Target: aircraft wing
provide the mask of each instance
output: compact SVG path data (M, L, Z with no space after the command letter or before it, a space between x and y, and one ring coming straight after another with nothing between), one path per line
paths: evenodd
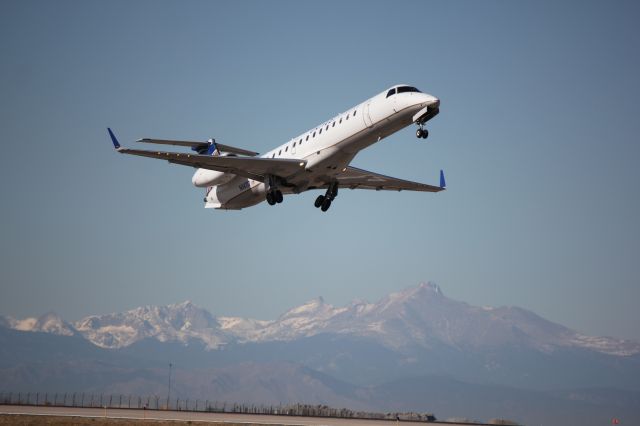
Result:
M194 149L203 148L207 148L211 144L208 142L202 142L188 141L145 138L137 140L137 142L144 143L170 145L194 148ZM225 152L253 157L259 155L259 153L252 151L218 143L216 143L216 146L220 151Z
M305 169L306 160L261 158L255 157L237 157L213 156L185 153L131 149L122 147L109 128L109 133L116 150L121 153L165 160L171 163L233 174L264 182L266 175L272 175L285 178Z
M336 177L340 188L359 189L382 190L400 191L405 190L411 191L434 192L439 192L445 190L445 185L444 174L440 170L440 186L434 186L426 184L404 180L391 177L352 167L347 167L345 171L339 173Z

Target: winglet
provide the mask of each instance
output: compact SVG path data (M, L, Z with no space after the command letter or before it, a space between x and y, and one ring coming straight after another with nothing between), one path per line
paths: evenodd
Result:
M446 183L443 170L440 170L440 188L445 189L446 187Z
M119 149L121 146L118 141L116 137L110 128L108 128L108 132L109 134L115 149Z

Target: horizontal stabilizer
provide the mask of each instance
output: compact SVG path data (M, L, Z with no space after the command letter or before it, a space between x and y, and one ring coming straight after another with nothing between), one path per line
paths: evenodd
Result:
M186 141L176 140L154 139L148 138L138 139L137 142L165 145L169 145L189 147L196 151L205 150L213 144L210 142ZM215 144L220 152L221 152L254 157L260 154L259 153L252 151L221 144L216 142Z

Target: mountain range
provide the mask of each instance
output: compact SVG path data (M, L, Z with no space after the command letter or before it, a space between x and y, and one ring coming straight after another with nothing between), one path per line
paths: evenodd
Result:
M291 309L274 320L216 316L188 301L166 306L146 306L120 313L89 316L69 324L53 313L21 320L0 316L0 378L6 390L68 389L128 393L162 393L166 386L167 362L176 364L176 393L184 396L272 403L297 401L376 410L404 409L478 418L499 415L533 421L585 416L586 425L600 416L625 414L638 419L640 402L640 342L606 337L587 336L517 307L478 307L446 297L436 284L426 283L387 296L375 303L356 301L339 308L318 298ZM460 397L470 398L465 404Z
M72 323L64 322L56 313L48 313L38 318L15 319L8 317L0 318L0 323L15 330L44 332L69 336L78 333L97 346L112 349L120 349L149 338L164 342L201 342L210 351L232 343L286 342L327 333L370 339L390 349L401 350L414 346L428 348L443 345L468 351L517 345L544 353L565 349L583 349L609 355L632 356L640 354L640 342L606 337L587 336L546 320L530 311L515 307L477 307L447 298L436 284L424 283L400 292L391 294L376 303L356 301L344 307L335 307L327 303L320 297L288 311L275 320L270 321L233 317L217 317L189 301L165 306L144 306L126 312L89 316Z

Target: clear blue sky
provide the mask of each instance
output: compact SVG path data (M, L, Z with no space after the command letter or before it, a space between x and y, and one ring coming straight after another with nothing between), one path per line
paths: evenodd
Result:
M71 321L87 314L120 311L144 304L167 304L189 299L219 315L241 315L268 319L317 295L338 306L358 297L372 302L389 292L432 279L448 296L477 305L518 305L583 332L640 339L640 189L640 121L638 114L640 62L640 8L637 2L514 2L334 1L311 2L19 1L0 2L0 133L3 153L0 157L0 313L21 317L55 310ZM142 137L205 139L212 136L224 143L265 151L396 83L409 83L441 98L441 114L431 122L428 142L417 140L411 127L362 152L353 165L394 176L436 183L440 167L446 171L449 190L440 194L343 191L327 215L312 207L316 192L288 198L276 208L264 204L237 213L203 209L202 191L191 187L192 169L153 160L119 155L113 152L105 127L112 126L124 145Z

